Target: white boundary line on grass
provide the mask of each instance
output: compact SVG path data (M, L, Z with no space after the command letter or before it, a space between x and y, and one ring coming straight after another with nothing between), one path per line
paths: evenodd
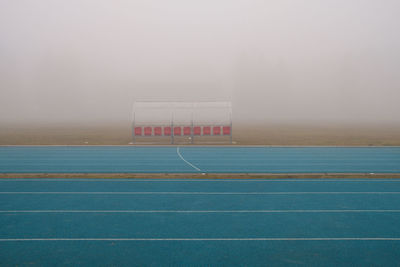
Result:
M368 195L372 194L377 195L393 195L400 194L400 191L392 192L338 192L340 191L332 192L270 192L128 192L89 192L84 192L72 191L68 192L58 191L59 192L51 191L46 192L20 191L4 191L0 193L0 195L17 195L32 194L39 195L62 194L69 195L67 194L84 195L321 195L350 194L355 194Z
M400 211L399 209L384 210L379 210L375 209L367 210L355 209L353 210L0 210L0 214L3 213L399 213Z
M322 238L316 237L318 238L4 238L0 239L0 242L11 242L34 241L400 241L400 238L396 237L356 237L327 238Z
M181 154L180 152L180 148L181 147L177 146L177 150L176 150L179 157L186 163L193 168L198 171L201 171L200 168L197 167L185 159L184 158Z

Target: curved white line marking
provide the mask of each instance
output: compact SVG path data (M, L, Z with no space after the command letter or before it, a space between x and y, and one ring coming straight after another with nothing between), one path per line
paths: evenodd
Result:
M34 241L400 241L400 237L368 237L362 238L354 237L332 238L320 238L315 238L6 238L0 239L0 242L11 242Z
M193 168L198 171L202 171L200 169L191 163L189 162L185 159L183 157L180 152L180 148L178 145L177 149L177 153L180 158L186 163Z
M358 210L0 210L0 213L399 213L400 210L363 210Z

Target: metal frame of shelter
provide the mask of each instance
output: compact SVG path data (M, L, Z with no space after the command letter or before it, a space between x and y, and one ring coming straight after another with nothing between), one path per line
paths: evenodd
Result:
M177 137L190 137L190 143L194 144L195 138L208 136L211 137L228 137L230 143L232 143L232 103L228 101L207 101L197 102L175 101L152 101L143 100L139 101L135 101L133 105L132 120L132 136L133 144L137 143L138 138L147 137L170 137L170 144L175 144ZM161 122L141 121L138 118L138 110L142 111L146 110L150 117L152 113L160 112L168 117ZM214 121L213 119L208 120L198 120L195 115L201 115L202 111L212 110L216 110L220 113L225 115L223 119ZM185 121L178 121L176 114L184 114L189 118Z

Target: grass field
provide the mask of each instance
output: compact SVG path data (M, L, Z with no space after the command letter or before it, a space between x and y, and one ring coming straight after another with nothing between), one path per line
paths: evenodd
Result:
M277 124L253 125L233 124L233 139L237 145L334 145L357 146L382 145L387 146L400 145L400 126L386 125L326 125L312 124L306 125L286 124ZM125 124L95 125L91 126L73 124L69 125L32 125L28 126L14 125L3 125L0 129L0 145L81 145L85 144L94 145L125 145L132 141L129 122ZM210 139L205 139L202 141L210 141ZM164 140L164 144L169 141Z

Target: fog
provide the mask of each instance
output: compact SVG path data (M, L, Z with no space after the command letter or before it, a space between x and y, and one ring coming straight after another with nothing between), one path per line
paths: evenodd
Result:
M233 101L233 122L279 122L400 123L400 104L400 1L396 0L273 0L269 1L205 0L199 1L177 0L144 0L140 1L104 0L48 0L30 1L1 0L0 5L0 123L130 123L133 100L138 99L176 99L192 101L213 100Z

